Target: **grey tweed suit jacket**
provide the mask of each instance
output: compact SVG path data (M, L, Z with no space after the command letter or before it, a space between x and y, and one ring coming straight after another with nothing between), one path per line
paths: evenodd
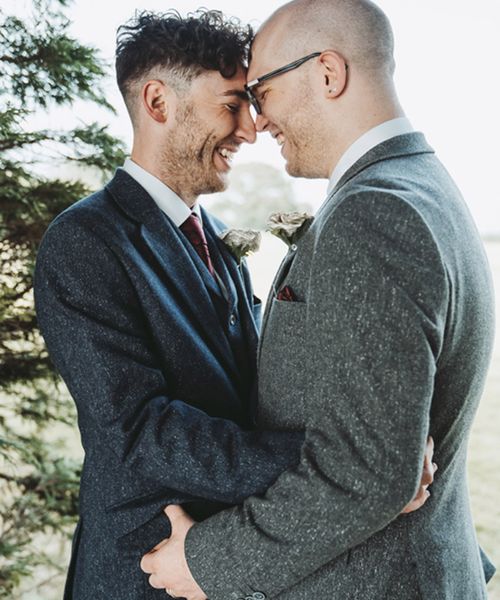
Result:
M470 429L483 389L492 347L494 323L492 281L480 238L457 188L420 132L393 138L369 151L342 178L298 243L298 250L289 252L276 278L263 323L259 367L259 426L289 430L306 428L306 440L299 465L280 476L264 495L256 496L191 528L185 543L189 568L211 600L263 599L298 600L354 599L365 600L478 600L486 597L485 577L470 511L466 474L467 445ZM427 434L435 437L435 459L439 466L430 498L422 509L406 517L398 514L418 489ZM292 288L298 301L279 301L275 292L286 284Z

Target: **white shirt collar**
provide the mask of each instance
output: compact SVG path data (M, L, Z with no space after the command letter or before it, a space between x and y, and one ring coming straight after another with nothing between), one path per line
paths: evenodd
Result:
M328 194L330 194L342 177L360 158L377 145L394 137L412 132L413 128L409 120L405 116L387 121L369 130L359 137L347 150L342 156L336 166L330 178L328 186Z
M202 220L200 206L196 203L191 210L177 194L161 181L129 158L126 158L123 168L127 173L139 183L152 198L158 206L173 222L178 227L194 212L201 221Z

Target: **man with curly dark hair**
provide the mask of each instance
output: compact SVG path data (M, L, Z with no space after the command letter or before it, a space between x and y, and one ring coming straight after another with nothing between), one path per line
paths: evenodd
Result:
M253 389L260 304L253 296L248 273L218 237L225 226L197 205L198 195L224 189L232 157L242 143L255 141L255 129L244 90L246 56L253 31L215 11L199 11L184 18L172 11L162 15L143 13L119 30L116 60L117 79L133 124L134 138L131 156L104 189L73 205L52 223L41 244L36 266L35 289L38 320L51 356L76 402L85 456L80 493L80 520L75 533L65 599L82 600L165 598L165 592L152 589L140 568L140 557L170 533L170 524L163 511L166 504L181 503L197 518L265 490L285 468L297 462L303 434L253 431Z
M255 142L255 130L244 91L246 58L253 31L250 27L242 27L237 20L227 20L219 11L199 11L184 19L174 10L162 15L144 13L118 30L116 57L117 82L126 104L134 128L134 142L131 159L165 183L184 201L193 205L200 194L224 190L232 156L243 142L251 143Z

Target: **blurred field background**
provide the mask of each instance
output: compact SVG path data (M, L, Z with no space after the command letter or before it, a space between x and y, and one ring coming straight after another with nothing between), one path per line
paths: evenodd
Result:
M469 482L476 527L481 545L500 571L500 420L500 241L490 241L485 244L493 272L496 292L496 309L497 331L495 348L484 395L474 425L470 443L469 458ZM490 600L500 600L500 576L498 572L488 586Z

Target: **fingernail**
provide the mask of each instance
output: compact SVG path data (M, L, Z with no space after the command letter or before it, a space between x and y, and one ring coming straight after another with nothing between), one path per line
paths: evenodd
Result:
M435 472L438 468L438 467L437 463L433 462L432 464L433 464L434 470Z

